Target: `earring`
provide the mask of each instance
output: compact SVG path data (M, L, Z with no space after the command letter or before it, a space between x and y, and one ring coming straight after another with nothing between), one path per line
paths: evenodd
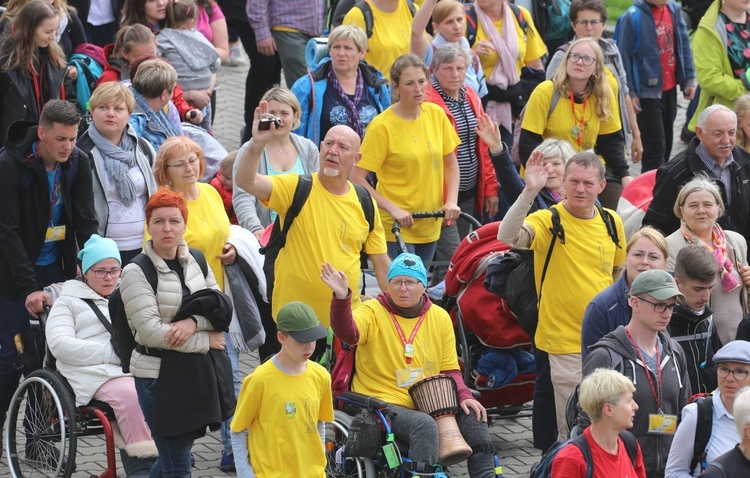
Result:
M173 182L170 178L167 182L167 184L171 187L173 183Z

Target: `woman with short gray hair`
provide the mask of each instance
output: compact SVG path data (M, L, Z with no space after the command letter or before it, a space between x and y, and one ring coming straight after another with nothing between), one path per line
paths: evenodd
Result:
M669 248L668 270L674 270L674 261L680 249L690 244L697 244L706 247L717 259L717 279L710 298L710 305L714 313L714 321L722 344L727 344L735 338L739 323L748 312L748 285L750 285L750 268L747 264L747 243L742 235L733 231L725 230L719 225L718 220L726 211L719 186L704 173L699 173L680 189L674 207L674 213L681 221L681 228L668 236L667 241Z
M391 102L387 81L379 71L364 61L364 57L367 50L367 36L362 29L354 25L342 25L335 28L328 37L329 56L308 70L308 74L298 79L291 88L301 105L301 123L293 132L307 138L318 146L330 128L337 125L347 125L357 132L362 140L366 128L373 118L390 106Z

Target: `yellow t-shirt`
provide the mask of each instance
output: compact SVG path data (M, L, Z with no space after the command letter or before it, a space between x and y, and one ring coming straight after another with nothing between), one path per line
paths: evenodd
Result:
M224 291L224 270L221 261L216 256L223 253L223 248L229 236L230 223L224 209L222 200L215 188L208 184L197 182L200 195L198 199L191 201L187 201L188 219L183 237L188 246L200 250L204 255L208 265L211 269L221 290ZM144 245L151 237L146 229L144 236Z
M396 371L407 368L404 347L392 321L390 313L376 300L370 300L365 302L352 313L360 333L360 337L356 353L356 370L352 383L352 391L376 397L391 403L412 409L416 408L406 388L398 388L396 380ZM428 310L413 342L414 354L410 368L421 368L425 377L436 375L442 371L459 370L456 352L456 341L451 320L447 312L434 304ZM399 316L395 316L403 332L405 339L409 338L420 318L407 319Z
M367 129L361 148L362 158L357 166L376 173L378 178L377 191L400 208L410 212L437 211L444 205L444 156L454 151L460 143L458 136L443 110L435 104L423 103L421 116L415 121L404 120L394 113L391 107L373 119ZM413 227L401 229L401 235L406 243L422 244L437 241L440 235L441 222L429 219L416 220ZM394 220L389 213L381 208L380 215L385 226L387 241L396 241L390 230Z
M254 372L244 379L231 425L234 433L249 429L248 447L251 465L258 478L299 477L325 478L326 459L317 427L318 421L329 422L334 419L330 374L321 366L309 360L306 371L297 375L288 375L280 370L270 359L256 368Z
M200 193L199 199L187 201L188 215L187 227L183 237L188 245L203 252L220 288L224 291L224 272L221 260L216 256L223 253L223 248L229 236L230 223L224 209L222 200L217 191L209 184L197 183Z
M565 245L557 241L547 270L539 313L539 323L535 337L535 344L539 349L552 354L568 354L581 353L581 325L586 306L600 292L613 283L612 271L624 263L626 242L622 221L614 211L608 210L614 219L621 247L617 247L608 234L604 221L598 214L592 219L580 219L571 215L562 204L553 206L560 214L560 220L565 232ZM544 209L529 215L524 223L533 229L535 236L530 248L535 252L534 268L537 292L539 291L543 267L552 237L550 229L552 225L550 210Z
M519 76L526 63L530 62L543 57L547 52L546 47L536 28L531 15L527 9L519 6L524 18L528 25L525 34L514 15L514 22L516 29L516 34L518 41L518 58L516 62L516 66ZM497 52L491 50L490 54L484 54L478 55L486 78L489 79L496 64L500 60ZM482 26L481 22L477 21L476 39L475 44L480 41L490 39ZM501 36L502 32L504 18L493 22L495 28Z
M275 278L272 312L274 319L282 306L292 301L302 301L314 309L319 320L325 327L329 327L331 291L320 278L320 267L323 262L329 262L347 275L352 292L352 307L359 306L360 252L363 248L367 254L386 254L385 236L375 202L375 224L371 233L354 187L350 184L350 191L342 196L332 194L323 187L315 172L310 195L292 225L285 246L280 252L275 263ZM277 211L282 225L285 215L291 204L299 176L291 173L268 177L272 183L272 192L269 201L263 201L263 205Z
M528 101L522 124L522 129L541 135L545 138L556 138L568 141L575 151L579 152L594 149L599 134L608 134L616 132L622 129L617 107L617 97L613 95L610 104L615 106L606 120L602 123L596 114L596 99L590 98L586 101L585 110L583 103L572 104L569 98L560 97L556 107L548 118L548 111L550 107L554 85L550 80L543 82L535 88ZM584 122L583 134L581 145L578 145L577 132L574 128L580 128L581 118Z
M411 44L411 32L413 17L405 0L400 0L398 8L393 13L388 13L379 9L369 1L372 12L373 20L372 35L368 40L368 50L365 56L365 61L380 71L390 81L390 69L394 61L400 56L410 52ZM358 8L352 8L343 19L343 24L354 24L366 32L366 27L362 11Z

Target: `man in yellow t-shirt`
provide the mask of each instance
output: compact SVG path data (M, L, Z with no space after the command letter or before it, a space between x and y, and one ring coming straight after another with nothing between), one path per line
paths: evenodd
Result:
M542 286L541 279L545 261L552 242L552 212L548 209L538 211L526 217L533 200L545 185L549 172L549 166L543 166L543 155L534 152L526 165L526 187L507 213L498 231L498 239L508 244L534 251L534 268L537 292L540 297L539 321L534 340L537 372L532 422L535 447L545 451L557 440L564 440L566 435L565 408L568 398L581 379L581 326L585 308L594 296L613 283L613 275L624 262L626 253L624 247L626 242L622 221L616 213L596 206L597 197L605 187L604 166L595 154L588 152L578 153L567 161L564 178L566 200L554 207L559 215L565 238L557 237ZM610 225L616 232L616 242L609 234ZM558 432L551 425L556 419Z
M406 0L366 0L371 9L373 21L372 28L372 35L368 40L368 50L365 56L365 61L380 71L390 81L390 67L398 57L410 52L411 42L411 35L413 16ZM366 25L362 11L358 8L353 8L344 16L343 24L349 24L356 25L366 32Z
M274 319L282 306L291 301L300 300L311 306L325 327L329 325L330 293L320 279L320 264L330 260L338 270L344 271L352 284L358 284L360 275L360 253L363 249L370 256L381 291L387 289L387 273L390 262L386 253L385 236L375 202L374 228L371 232L355 189L348 179L351 170L361 157L359 136L350 127L339 125L330 129L321 143L321 170L311 176L313 182L310 194L290 228L285 245L279 253L275 263L275 278L271 300ZM258 131L259 118L268 112L267 102L261 102L253 124L253 137L242 156L237 158L236 185L254 195L266 206L276 211L282 224L292 201L299 178L296 174L285 174L269 177L258 173L260 156L274 130ZM263 349L264 358L275 350L269 342L273 340L273 334L267 329L274 324L266 324L268 349ZM354 307L360 304L359 288L355 287L353 301ZM315 358L324 352L325 344L320 343Z
M255 476L259 478L292 477L325 478L326 458L322 442L325 438L325 422L332 422L334 417L330 375L322 366L309 360L318 339L327 336L327 330L322 326L309 306L300 302L291 302L278 311L278 333L273 338L281 343L280 352L258 367L244 379L231 425L233 449L238 476Z

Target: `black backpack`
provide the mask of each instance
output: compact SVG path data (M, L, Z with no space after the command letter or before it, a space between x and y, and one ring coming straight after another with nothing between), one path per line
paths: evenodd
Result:
M122 299L119 286L109 297L109 308L111 325L108 329L112 335L111 341L115 352L121 360L121 366L123 373L130 373L130 362L132 353L136 346L134 333L130 328ZM142 252L133 258L131 262L139 266L142 270L146 279L154 292L156 294L158 280L158 276L155 268L149 257ZM208 276L208 266L204 254L199 250L190 247L190 253L199 265L204 276ZM97 312L96 305L88 304ZM100 321L104 322L100 316Z
M275 262L281 249L285 246L288 233L293 222L300 212L310 194L312 187L312 174L300 175L293 197L292 202L285 215L283 227L281 226L280 215L276 217L267 245L260 248L259 252L265 256L263 269L266 277L267 291L266 296L270 302L272 298L275 276ZM370 194L363 186L352 183L356 192L368 224L369 233L374 229L375 212ZM364 268L366 268L366 256L362 250L360 256Z
M511 313L515 316L526 333L533 339L538 323L538 310L542 299L543 285L553 250L558 239L563 246L565 242L565 232L560 220L560 216L555 207L550 207L552 224L551 230L552 238L543 267L539 295L536 290L534 268L534 251L522 249L512 249L492 260L487 268L485 283L485 288L491 292L506 300ZM617 247L621 248L615 222L611 214L597 204L596 208L600 216L606 225L609 236Z
M373 35L373 25L374 21L371 6L365 0L341 0L337 2L331 21L331 29L341 25L347 13L353 8L357 8L361 10L365 24L365 29L368 40ZM406 0L407 5L413 18L417 10L416 9L413 0Z
M695 436L694 440L693 455L689 469L691 473L695 470L696 466L700 464L702 472L707 468L708 464L706 460L707 454L707 447L711 436L713 421L713 397L709 394L694 401L697 405L697 419Z
M584 458L587 467L586 478L592 478L594 467L590 445L584 435L581 434L572 439L554 444L538 464L532 466L529 477L532 478L550 478L552 475L552 465L555 458L562 449L569 444L572 444L580 450ZM624 431L619 434L624 443L625 448L632 463L635 469L636 464L638 445L635 437L630 431Z

